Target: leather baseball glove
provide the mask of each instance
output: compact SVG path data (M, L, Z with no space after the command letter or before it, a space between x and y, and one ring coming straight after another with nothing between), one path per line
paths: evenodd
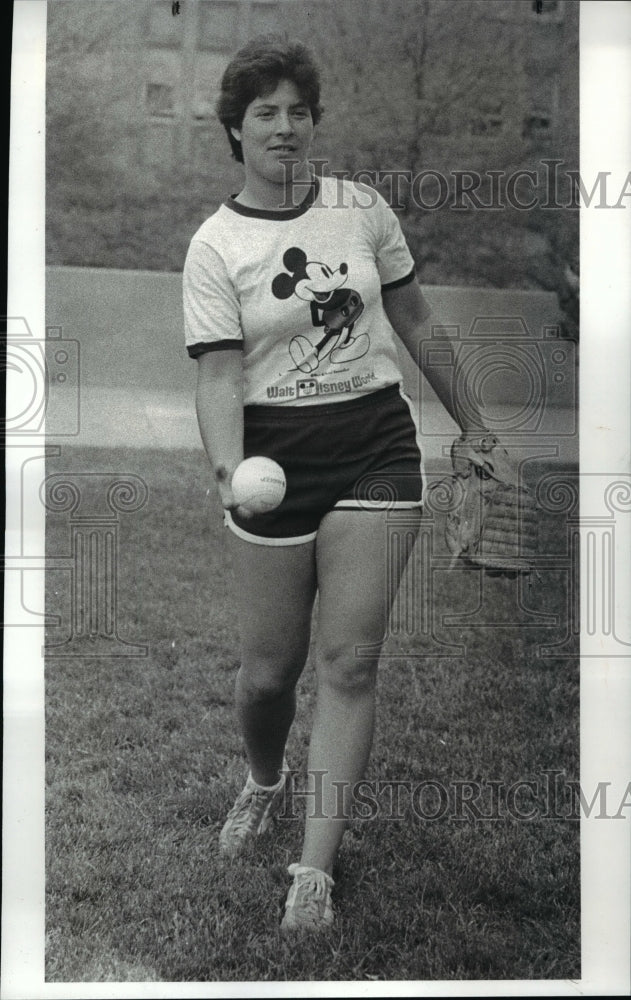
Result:
M453 498L448 512L445 532L447 544L452 556L452 568L460 557L470 565L501 573L531 572L537 549L537 517L535 501L530 491L519 483L519 471L494 433L483 432L476 436L463 435L454 441L451 451L453 474L449 483Z

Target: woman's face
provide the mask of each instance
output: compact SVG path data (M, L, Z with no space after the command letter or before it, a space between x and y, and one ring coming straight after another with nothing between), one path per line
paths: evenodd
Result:
M295 84L289 80L281 80L274 91L254 99L245 112L241 129L232 129L233 136L241 142L246 175L276 184L286 184L293 176L304 177L304 165L309 153L314 130L310 108L301 96ZM291 161L298 161L292 172Z

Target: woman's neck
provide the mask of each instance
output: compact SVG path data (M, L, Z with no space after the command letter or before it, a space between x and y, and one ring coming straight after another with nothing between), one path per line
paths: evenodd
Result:
M315 177L306 163L301 165L301 169L293 172L291 179L288 183L274 183L258 176L247 177L244 186L235 199L239 203L249 208L280 211L298 208L307 195Z

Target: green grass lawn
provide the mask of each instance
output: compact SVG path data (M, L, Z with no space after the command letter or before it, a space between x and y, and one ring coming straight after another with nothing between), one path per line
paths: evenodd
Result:
M476 782L483 790L479 803L490 819L474 819L471 809L450 809L433 821L402 796L399 819L382 807L373 819L354 818L346 835L335 874L336 927L326 941L289 948L279 937L278 926L289 881L285 867L300 856L303 800L239 864L223 862L217 855L217 833L247 771L232 706L238 647L228 557L218 507L205 501L208 472L201 452L64 450L47 471L107 471L139 474L149 486L149 502L137 513L121 514L118 593L120 638L149 647L145 657L51 658L47 664L47 980L52 981L191 981L555 979L580 977L579 822L565 813L554 819L539 808L531 819L518 819L513 809L494 808L492 795L520 780L541 783L546 768L578 780L578 657L543 657L540 648L565 636L566 582L563 567L544 572L528 594L529 608L558 615L556 626L482 627L472 618L454 626L440 625L446 615L475 610L480 584L478 573L436 572L432 578L438 632L391 637L380 670L377 732L368 777L372 782L403 781L407 790L429 780L453 792L455 782ZM299 709L287 752L293 767L304 772L314 692L313 666L309 663L300 683ZM47 575L47 606L69 627L68 572L52 568ZM516 599L512 581L487 581L482 612L501 618ZM50 514L47 551L51 557L69 553L68 514ZM552 514L541 523L546 551L562 549L565 527ZM444 646L448 655L436 656L437 641L463 646L466 656ZM523 812L531 800L526 789L517 800Z

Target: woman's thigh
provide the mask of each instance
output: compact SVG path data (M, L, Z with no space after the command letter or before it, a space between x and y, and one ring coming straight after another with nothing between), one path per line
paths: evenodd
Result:
M255 544L237 537L229 532L229 543L234 575L234 596L242 648L243 665L282 672L301 670L308 653L312 611L316 590L314 542L291 546L270 546Z
M335 510L322 520L317 540L316 557L319 592L318 647L324 660L353 656L357 646L374 646L374 656L378 653L386 632L389 613L417 535L420 522L420 509L383 512L348 510Z

